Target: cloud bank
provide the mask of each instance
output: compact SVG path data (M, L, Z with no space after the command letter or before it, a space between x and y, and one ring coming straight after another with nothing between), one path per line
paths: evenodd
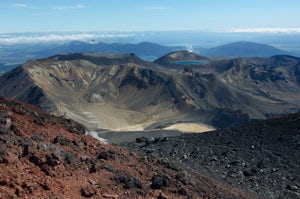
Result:
M230 29L225 31L225 32L238 33L300 33L300 28L236 28L234 29Z
M134 36L134 34L128 33L129 34L115 33L101 33L97 34L87 33L82 33L74 34L76 33L64 34L57 34L53 33L45 34L28 34L23 33L25 34L0 34L0 44L10 45L17 44L35 43L50 42L58 42L79 41L86 41L98 39L113 38L122 38Z

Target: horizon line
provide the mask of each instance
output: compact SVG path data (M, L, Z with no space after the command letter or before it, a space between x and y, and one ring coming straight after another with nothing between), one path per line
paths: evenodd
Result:
M85 30L87 31L79 30L49 30L45 31L41 30L33 31L16 31L0 32L0 34L15 34L28 33L26 34L35 33L45 33L43 34L52 33L61 33L59 34L68 33L85 33L114 32L174 32L179 31L177 32L184 31L198 32L225 33L300 33L300 28L230 28L228 29L216 29L212 30L208 29L165 29L147 30L149 29L141 30L112 30L114 29L108 30Z

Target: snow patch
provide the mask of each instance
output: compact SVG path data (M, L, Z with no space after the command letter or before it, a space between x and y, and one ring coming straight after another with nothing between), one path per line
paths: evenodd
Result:
M108 144L108 140L103 138L99 137L99 133L95 131L86 131L86 134L91 136L101 142L101 143Z

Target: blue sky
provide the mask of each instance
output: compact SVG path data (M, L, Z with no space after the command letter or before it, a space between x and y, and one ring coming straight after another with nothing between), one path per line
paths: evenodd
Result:
M185 0L83 0L0 0L0 32L11 32L76 31L134 31L157 30L205 30L212 31L235 30L245 31L254 30L281 30L295 29L300 30L300 0Z

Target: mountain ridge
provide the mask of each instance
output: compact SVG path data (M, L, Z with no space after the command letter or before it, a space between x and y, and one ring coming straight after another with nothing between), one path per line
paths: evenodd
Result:
M255 58L251 59L240 58L230 60L212 61L199 67L182 66L177 64L175 69L155 63L143 61L133 54L122 55L118 54L104 54L77 53L73 54L59 55L44 59L28 62L20 67L2 76L0 82L3 86L0 89L1 94L33 104L57 115L64 115L84 124L91 129L105 129L117 131L163 129L180 122L187 125L192 123L219 128L248 123L255 119L260 119L284 113L296 112L299 108L299 76L298 69L299 59L292 57ZM186 51L176 51L179 59L187 60L186 55L191 55L193 59L200 56Z

